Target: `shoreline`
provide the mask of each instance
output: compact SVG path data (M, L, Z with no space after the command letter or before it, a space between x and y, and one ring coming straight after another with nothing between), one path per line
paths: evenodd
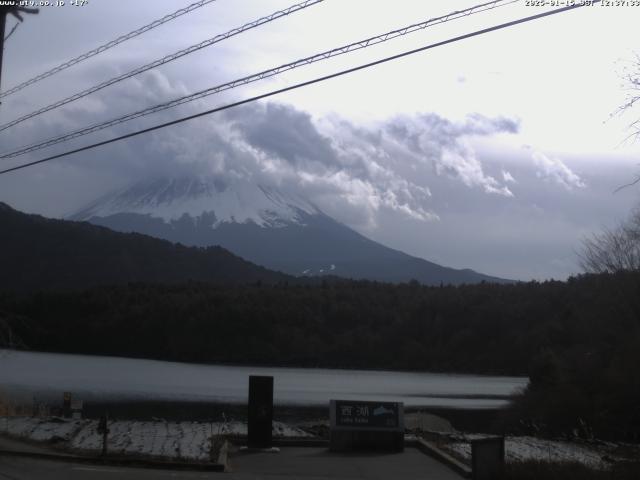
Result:
M90 400L83 403L82 418L86 420L96 420L107 412L111 420L140 421L194 422L205 422L218 423L228 421L247 422L248 408L246 404L236 403L190 401L140 400L110 401ZM404 410L406 415L421 413L436 415L448 421L456 430L489 433L499 433L498 425L508 407L499 408L471 409L440 407L405 406ZM293 425L315 423L329 425L329 405L274 404L273 420ZM63 413L60 408L50 407L49 411L51 415ZM0 432L2 429L2 418L0 418Z

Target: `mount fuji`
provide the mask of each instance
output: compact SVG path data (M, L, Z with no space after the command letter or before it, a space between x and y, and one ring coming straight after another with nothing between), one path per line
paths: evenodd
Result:
M296 195L288 194L280 190L243 181L230 184L216 178L201 177L163 178L144 181L100 198L67 219L88 222L122 232L136 232L191 246L206 246L219 245L256 264L297 276L333 275L348 278L396 282L406 282L413 279L428 285L488 282L507 282L502 279L481 274L469 269L458 270L441 266L387 247L367 238L327 215L311 202Z

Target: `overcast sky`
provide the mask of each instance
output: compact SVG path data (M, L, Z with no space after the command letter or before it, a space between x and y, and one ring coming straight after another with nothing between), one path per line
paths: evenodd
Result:
M637 34L640 7L592 7L584 8L452 44L141 137L1 176L0 199L21 210L59 217L71 213L105 192L142 178L163 174L210 173L229 178L243 177L303 194L332 216L379 242L444 265L515 279L564 278L579 271L576 254L582 237L622 220L638 202L638 186L613 193L616 188L634 179L640 169L640 144L624 140L631 132L627 127L640 111L611 116L626 99L622 76L640 50ZM232 38L0 133L0 151L40 140L367 37L480 3L466 0L326 0L320 4ZM278 0L219 0L2 100L0 124L134 68L295 3ZM5 90L62 62L190 3L186 0L90 0L85 6L43 7L39 15L27 17L5 44L2 85ZM527 6L521 2L430 28L389 42L284 74L18 159L23 162L155 123L268 91L550 8ZM20 162L1 160L7 167ZM7 32L16 20L7 20Z

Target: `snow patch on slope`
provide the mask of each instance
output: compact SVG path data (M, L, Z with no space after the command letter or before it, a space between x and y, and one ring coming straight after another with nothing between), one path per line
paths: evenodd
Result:
M253 222L262 227L277 227L292 223L302 224L301 213L312 215L321 213L313 204L293 194L287 194L274 188L252 184L247 181L239 181L229 184L212 177L199 177L197 178L159 179L142 182L103 197L84 209L70 216L71 220L88 220L94 217L106 217L121 213L135 213L162 219L168 223L179 219L186 215L195 219L206 214L215 214L214 228L223 223L242 223Z

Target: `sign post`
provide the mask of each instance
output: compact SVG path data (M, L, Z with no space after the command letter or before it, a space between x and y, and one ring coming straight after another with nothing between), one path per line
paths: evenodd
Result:
M110 431L108 427L108 414L106 413L101 416L97 427L97 432L102 435L102 441L103 439L102 448L102 456L106 456L107 454L108 439L108 435Z
M70 402L71 418L76 419L81 419L82 417L83 404L83 400L82 400L77 399Z
M330 451L366 450L391 451L399 452L404 450L404 412L402 403L388 402L377 402L350 400L330 400L330 418L331 422L330 441Z
M260 448L264 449L272 447L273 394L274 377L270 376L252 376L249 377L248 430L248 444L249 448Z
M64 392L63 395L63 417L66 418L70 418L71 416L71 404L72 396L71 392Z

